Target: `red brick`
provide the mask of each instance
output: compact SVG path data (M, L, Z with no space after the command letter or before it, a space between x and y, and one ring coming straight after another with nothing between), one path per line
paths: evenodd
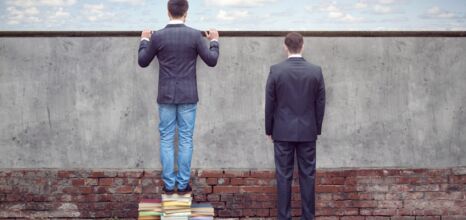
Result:
M216 193L238 193L240 188L237 186L214 186L213 188L213 192Z
M404 176L406 177L397 177L394 179L394 183L399 184L417 184L421 182L421 178L419 177L414 177L406 176L408 177Z
M91 187L80 187L79 190L80 193L83 194L88 194L93 193L93 188Z
M240 209L227 209L225 210L220 210L218 213L219 216L222 217L238 217L242 216L242 210Z
M415 191L421 192L425 191L430 192L435 191L439 191L440 189L439 185L420 185L422 186L417 186L415 187Z
M194 202L206 202L207 200L207 196L204 194L198 194L196 195L197 194L193 195L193 198Z
M415 220L415 216L392 216L390 220Z
M323 192L335 193L338 192L344 192L344 186L340 185L317 185L316 188L316 192L320 193Z
M316 220L338 220L341 219L337 216L316 216Z
M339 219L341 220L365 220L365 217L363 216L344 216Z
M450 176L449 179L449 183L454 184L466 184L466 175L461 175L463 176Z
M125 194L131 193L133 192L133 188L130 186L122 186L124 187L120 187L116 189L117 194L118 193Z
M292 217L296 217L301 216L302 212L301 209L292 209L291 212Z
M380 216L392 216L397 215L397 210L395 209L376 209L373 211L373 215Z
M366 216L365 219L368 220L391 220L391 219L390 217L374 216Z
M465 220L466 218L466 214L465 216L461 216L460 215L456 216L442 216L442 220Z
M250 175L250 171L248 170L224 170L224 174L223 176L225 177L229 177L234 178L232 177L241 178L249 177Z
M201 194L205 194L212 193L212 186L208 186L204 187L197 187L193 189L193 192Z
M268 209L256 209L256 216L262 217L266 217L270 216L270 210Z
M207 184L210 185L217 185L217 183L218 179L216 178L207 178L206 181Z
M90 177L95 178L106 177L103 171L94 171L90 173Z
M113 178L101 178L98 180L98 184L101 186L111 186L113 183Z
M354 216L359 214L359 209L357 208L346 208L342 209L332 208L324 208L320 209L317 209L316 211L316 215L321 216Z
M223 170L199 170L197 174L198 177L213 177L217 178L219 177L223 177Z
M207 195L207 200L210 202L216 202L220 201L220 196L216 194L211 194Z
M378 207L378 202L373 200L362 200L360 201L351 201L351 207L370 208L373 208Z
M60 178L70 178L71 174L71 172L69 171L58 171L57 176Z
M230 178L227 178L223 177L225 178L218 178L217 183L219 185L230 185Z
M266 179L267 178L275 178L275 172L266 170L253 170L250 172L250 176L254 178L262 178Z
M213 207L218 210L219 209L225 209L225 203L223 202L210 202Z
M423 198L427 200L434 200L438 199L449 200L464 200L464 193L462 192L425 192Z
M416 220L441 220L441 217L439 216L416 216Z
M245 183L244 178L232 178L230 179L231 185L237 186L240 185L244 185Z
M323 177L318 179L318 184L325 185L342 185L346 183L345 181L345 177Z
M384 201L379 201L378 204L378 208L401 208L403 205L402 201L393 201L388 200Z
M383 170L375 169L371 170L373 169L362 169L360 170L355 170L355 171L354 175L357 176L383 176L384 174Z
M241 186L240 188L240 192L243 193L275 193L276 191L276 187L272 187L258 186Z

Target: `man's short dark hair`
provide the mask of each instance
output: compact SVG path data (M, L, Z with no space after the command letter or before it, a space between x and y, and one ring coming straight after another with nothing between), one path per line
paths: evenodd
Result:
M304 43L302 35L296 32L292 32L288 34L287 35L285 39L285 44L287 47L290 53L297 53L301 52Z
M187 0L169 0L168 3L168 11L170 12L171 16L175 18L179 18L183 16L187 12L189 8L189 4Z

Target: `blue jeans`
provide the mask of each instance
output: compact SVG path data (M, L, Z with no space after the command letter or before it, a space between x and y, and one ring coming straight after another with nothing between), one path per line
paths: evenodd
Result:
M177 185L178 189L185 189L189 183L191 171L191 163L193 148L193 133L195 125L196 111L197 104L159 104L159 113L160 121L159 125L160 137L160 152L162 167L162 177L166 189L171 190L175 189L175 185ZM175 159L175 152L174 143L176 126L178 129L178 148L177 163L178 171L176 174L174 165Z

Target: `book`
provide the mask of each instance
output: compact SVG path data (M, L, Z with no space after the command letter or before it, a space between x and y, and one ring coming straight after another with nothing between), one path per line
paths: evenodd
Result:
M160 199L142 199L138 205L138 220L160 220L163 213L162 204L162 200Z
M140 211L139 214L139 216L143 217L152 216L162 216L163 214L163 212L147 211Z
M207 203L201 203L197 204L192 204L191 208L192 216L195 217L211 217L215 215L215 211L212 205Z

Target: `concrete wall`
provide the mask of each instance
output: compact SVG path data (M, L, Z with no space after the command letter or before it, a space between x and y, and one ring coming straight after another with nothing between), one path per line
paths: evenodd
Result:
M137 67L137 49L139 41L137 37L33 37L12 38L0 38L0 168L159 168L156 91L157 81L156 62L146 70ZM350 167L449 167L466 165L466 38L378 37L370 38L348 37L306 37L305 58L323 67L327 88L328 102L323 133L318 142L318 167L325 168ZM273 168L273 147L264 134L264 87L270 65L285 59L282 49L282 37L226 37L221 39L221 58L216 68L212 69L199 62L198 76L200 99L195 136L194 168Z

